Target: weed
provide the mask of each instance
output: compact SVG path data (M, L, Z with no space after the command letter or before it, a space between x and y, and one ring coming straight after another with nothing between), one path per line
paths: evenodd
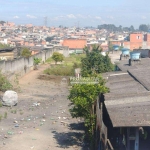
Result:
M17 110L14 110L14 114L18 113L17 112Z
M16 114L17 112L17 110L11 110L11 113Z
M20 112L20 115L23 115L23 112Z
M4 106L3 105L1 101L0 102L0 107Z
M19 91L17 92L21 92L21 87L19 85L19 75L17 74L15 74L14 84L14 88L12 89Z
M74 71L72 66L67 66L59 65L55 65L57 66L53 68L49 68L45 70L44 69L44 73L50 75L56 75L65 76L69 76L74 75Z
M6 120L7 116L7 112L4 113L4 117Z
M1 121L3 116L1 114L0 117L0 121Z

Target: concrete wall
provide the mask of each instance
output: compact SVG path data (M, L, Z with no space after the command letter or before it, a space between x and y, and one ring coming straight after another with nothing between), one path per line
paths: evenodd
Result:
M144 58L149 58L150 56L150 49L135 49L132 51L136 52L140 52L141 53L141 57Z
M48 50L46 50L36 54L28 58L23 58L23 57L12 60L5 61L5 60L0 61L0 69L2 73L6 75L9 79L13 79L11 78L14 77L15 74L19 74L17 75L22 76L24 75L30 71L33 70L33 65L34 61L33 61L35 57L37 58L41 58L42 60L42 62L44 62L50 57L51 57L54 51L58 51L54 48Z

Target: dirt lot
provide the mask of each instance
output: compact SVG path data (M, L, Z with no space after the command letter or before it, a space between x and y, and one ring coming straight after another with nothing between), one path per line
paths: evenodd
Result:
M0 121L0 150L28 150L32 149L39 150L58 150L62 149L73 150L88 150L88 145L83 141L84 135L84 130L83 123L78 119L72 119L69 112L69 100L67 99L68 93L69 95L68 86L64 83L58 83L54 81L49 81L41 80L37 78L48 65L43 65L36 71L32 71L19 80L19 84L22 92L18 93L19 97L19 102L17 106L13 106L12 108L8 107L4 107L4 106L0 108L0 115L6 116Z

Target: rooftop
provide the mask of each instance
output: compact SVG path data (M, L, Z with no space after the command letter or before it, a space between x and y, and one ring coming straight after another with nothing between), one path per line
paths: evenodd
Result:
M146 64L150 64L150 60L149 58L148 58L141 59L141 63L134 64L134 66L129 66L127 60L122 61L118 64L119 68L124 71L122 71L107 73L103 74L103 75L107 81L106 86L110 88L110 93L105 94L104 96L105 100L104 102L105 104L112 123L113 127L131 127L146 126L150 126L150 80L149 82L150 76L150 67Z

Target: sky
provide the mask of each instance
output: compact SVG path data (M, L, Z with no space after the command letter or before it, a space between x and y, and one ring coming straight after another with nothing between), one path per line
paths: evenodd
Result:
M138 28L140 24L149 24L150 18L149 0L93 0L0 0L0 20L11 22L15 22L17 24L28 24L30 23L34 25L44 25L47 19L47 26L58 26L60 25L69 27L76 26L83 27L87 26L91 26L96 27L101 24L114 24L117 26L122 25L123 27L128 26L128 27L132 25L136 28Z

